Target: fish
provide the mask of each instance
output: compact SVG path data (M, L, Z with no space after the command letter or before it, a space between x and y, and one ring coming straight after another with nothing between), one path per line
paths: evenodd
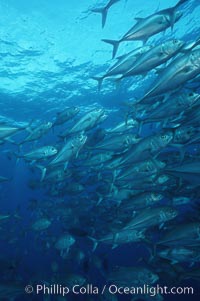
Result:
M9 181L9 178L1 176L0 177L0 183L6 182Z
M199 166L200 162L195 161L195 162L184 163L178 166L169 168L169 167L165 169L166 172L176 177L179 177L194 184L198 186L199 184L199 172L200 174Z
M66 258L67 255L71 247L75 242L75 240L72 235L68 234L64 234L60 237L59 237L55 244L55 248L60 251L60 255L62 258Z
M96 80L98 83L98 91L100 91L104 79L110 77L118 75L122 75L130 70L131 68L140 57L145 53L153 47L150 45L145 45L145 46L135 49L128 53L118 57L117 60L117 62L112 66L111 66L105 74L101 76L93 76L92 79Z
M53 122L53 126L56 126L61 125L73 118L79 113L80 109L77 107L69 107L62 111L57 113L57 115L55 121Z
M158 225L161 227L166 222L173 219L178 215L178 211L172 207L162 206L154 208L148 208L143 210L134 217L132 219L126 226L125 229L127 230L144 229L148 229L148 228L153 226Z
M13 141L9 138L17 133L22 131L27 128L23 127L15 127L4 125L0 125L0 142L7 141L11 142Z
M15 155L19 158L23 158L27 161L37 161L41 160L46 159L55 155L59 152L58 151L54 146L44 146L39 148L38 148L31 151L22 155L16 154L15 152Z
M199 105L200 96L198 93L182 91L178 94L176 93L172 93L167 96L163 101L158 102L158 103L155 108L151 107L150 111L145 112L145 108L141 115L137 116L137 120L138 122L142 122L142 124L152 122L159 122L163 123L163 126L169 122L178 120L184 116L188 110L194 108Z
M114 58L117 52L120 43L124 41L135 41L139 40L143 41L143 45L144 44L148 41L148 39L154 35L166 30L167 28L171 27L172 30L173 28L175 23L182 17L182 13L178 11L177 12L177 8L185 2L189 1L187 0L181 0L173 7L161 10L145 18L136 18L134 19L138 22L119 40L111 40L105 39L101 40L112 45L113 47L113 53L112 58Z
M175 264L179 262L188 262L193 264L200 261L200 256L199 251L198 249L188 248L180 246L181 247L168 248L158 252L158 255L163 258L169 259L172 263L173 264Z
M150 71L160 65L165 63L179 52L183 46L185 42L175 39L171 40L169 40L162 43L152 48L148 51L139 57L130 69L121 76L121 77L117 78L117 82L118 81L126 77L128 77L136 75L145 75Z
M85 135L80 134L73 137L61 148L61 149L55 157L55 158L50 161L46 167L39 165L36 166L42 171L42 176L41 180L42 182L46 174L47 169L52 168L52 166L54 166L63 165L63 169L66 170L69 160L73 157L78 157L79 152L85 143L87 139L87 136Z
M200 70L200 49L195 49L175 58L164 70L163 70L147 93L138 101L141 103L147 98L152 98L169 92L175 90L182 88L184 84L188 81L193 79L199 74Z
M26 142L37 141L39 139L49 131L52 127L53 123L51 122L48 122L44 123L32 129L33 128L27 128L27 131L29 131L29 135L22 141L17 145L21 145L25 143Z
M111 0L103 7L97 8L93 8L91 11L95 13L100 13L102 16L102 28L104 28L106 22L107 16L108 11L110 7L114 5L116 3L120 1L121 0Z
M125 164L129 164L131 162L135 162L145 160L150 156L154 156L159 153L162 149L169 145L173 138L173 132L169 130L157 134L155 135L151 135L139 140L138 143L133 145L122 161L124 165Z
M160 241L158 241L157 245L163 245L172 247L179 247L180 245L186 247L191 247L196 246L198 247L200 243L200 223L198 222L190 222L192 223L187 223L174 226L171 230L165 233Z
M115 233L109 233L102 238L98 240L94 240L96 244L99 243L108 244L112 245L112 248L116 248L117 246L129 243L137 242L141 241L145 239L145 235L143 230L134 230L128 231L130 230L121 229L121 230ZM95 246L96 248L96 245Z
M44 182L47 183L51 183L53 184L60 183L67 180L67 179L71 177L72 173L68 170L63 169L63 166L52 166L52 167L47 169L45 173L45 177L43 179ZM42 169L43 171L43 168Z
M152 206L157 205L157 203L161 201L164 197L163 195L159 193L149 192L142 192L144 193L137 194L131 197L125 201L121 203L121 208L124 210L135 210L147 208Z
M41 218L37 220L31 225L31 228L35 231L43 231L47 229L48 229L51 224L51 221L49 219L45 218Z
M143 267L130 267L132 266L126 267L121 266L113 268L113 271L108 274L108 278L110 282L116 285L121 286L131 287L136 285L139 286L143 285L147 283L150 285L154 284L159 278L159 276L147 268Z
M133 129L138 127L138 121L133 119L134 118L127 118L127 120L119 123L116 125L112 127L106 129L106 134L113 133L117 134L120 133L122 134L128 131L133 130Z
M133 134L128 134L124 133L126 134L121 134L117 135L113 134L106 135L108 136L104 138L102 142L98 143L94 146L94 149L104 150L108 151L112 149L113 152L118 153L122 153L126 151L133 145L138 143L141 139L139 138L137 138L137 136Z
M99 123L97 122L101 122L103 120L101 119L104 115L104 110L100 108L101 109L97 108L99 109L95 109L87 113L83 116L79 120L71 129L68 129L61 134L60 137L65 137L71 134L73 134L86 131L94 127Z
M10 218L10 215L0 214L0 221L2 221L6 220Z

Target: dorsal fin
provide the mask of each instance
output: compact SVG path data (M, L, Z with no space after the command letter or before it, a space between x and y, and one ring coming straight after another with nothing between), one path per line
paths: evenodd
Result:
M139 17L135 17L137 18L133 18L138 22L140 22L144 20L144 18Z

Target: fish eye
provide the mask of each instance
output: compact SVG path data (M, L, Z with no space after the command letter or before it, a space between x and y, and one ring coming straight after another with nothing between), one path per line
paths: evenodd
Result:
M174 43L177 44L178 42L178 40L174 40Z
M193 96L194 95L191 91L189 94L189 96Z

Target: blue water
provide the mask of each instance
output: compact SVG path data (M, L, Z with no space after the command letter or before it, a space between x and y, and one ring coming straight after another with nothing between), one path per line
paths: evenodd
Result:
M0 74L0 121L19 126L28 126L31 122L35 125L40 123L54 120L57 113L67 107L78 106L82 115L96 107L104 108L109 118L100 125L101 129L109 128L126 117L127 109L125 103L142 96L156 76L154 72L150 72L146 78L136 77L125 80L117 90L113 81L106 80L103 84L102 89L98 93L97 84L91 77L105 72L112 63L112 48L100 39L120 39L134 24L134 18L140 16L147 16L159 10L173 6L178 2L174 0L159 0L121 0L110 8L105 27L101 29L101 15L90 12L92 8L101 6L109 1L76 0L72 1L62 0L57 1L49 0L0 0L0 57L1 61ZM18 161L15 154L19 152L19 146L7 142L0 146L0 175L9 178L8 182L0 183L0 214L10 214L11 218L7 221L0 224L0 257L11 262L16 262L16 267L10 277L8 270L4 271L0 264L0 281L19 282L24 288L26 284L45 283L54 283L55 275L51 266L55 261L59 268L57 274L62 273L62 277L58 278L67 284L67 275L72 272L82 275L87 279L87 283L101 285L105 283L106 275L113 266L143 266L147 265L141 259L150 256L144 244L131 244L120 246L113 250L108 246L99 246L93 255L92 248L92 241L84 237L76 237L76 242L70 259L62 259L58 251L54 247L56 238L67 230L60 222L59 215L55 217L46 204L59 201L79 201L77 210L81 217L80 208L83 208L83 216L89 220L92 216L93 207L90 203L91 199L98 198L94 192L94 185L98 180L97 176L93 179L84 183L84 190L79 194L66 193L61 199L48 195L46 187L30 186L32 182L40 183L40 171L33 168L22 159ZM189 0L183 7L183 17L175 24L173 33L169 28L165 33L161 33L150 38L148 44L154 44L172 37L188 42L196 40L199 36L199 23L200 11L199 0ZM41 209L53 222L48 230L37 233L31 230L31 225L39 213ZM57 135L69 126L65 124L51 131L39 140L36 146L53 145L59 142ZM186 280L180 284L192 285L197 293L193 296L165 296L164 300L197 300L199 292L199 282L195 280ZM142 45L141 41L121 43L117 54L121 55ZM85 295L80 297L69 296L62 300L112 300L94 296ZM17 297L13 300L46 300L41 296L27 296ZM73 256L78 250L82 250L85 257L81 264ZM27 152L34 146L32 142L23 145L20 151ZM12 138L17 142L22 141L26 135L22 132ZM30 204L36 199L39 205L36 209L30 210ZM112 217L112 208L106 208L105 213ZM130 300L130 297L118 296L118 300ZM99 265L90 262L90 257L95 261L100 260ZM80 184L85 176L80 175ZM185 265L186 273L190 266ZM147 135L149 128L142 134ZM165 276L161 282L165 285ZM52 300L59 300L52 296ZM100 219L96 222L101 225ZM77 216L73 210L74 218ZM104 259L106 253L106 263Z

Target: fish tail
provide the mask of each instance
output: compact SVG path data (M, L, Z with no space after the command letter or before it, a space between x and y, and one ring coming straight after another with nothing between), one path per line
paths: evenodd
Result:
M117 52L119 45L121 41L120 40L116 40L102 39L103 42L110 44L113 46L113 51L112 58L115 58L115 56Z
M138 122L138 131L137 132L138 136L140 136L142 131L143 125L143 121L141 120L137 120Z
M105 77L98 77L94 76L96 77L92 77L92 79L96 80L98 83L98 91L100 92L104 78Z
M177 8L184 3L188 1L189 0L179 0L179 2L174 6L175 10Z
M87 237L92 241L94 245L93 246L92 251L93 253L96 249L98 245L98 241L94 238L90 236Z
M44 180L46 173L47 170L46 167L39 165L35 165L36 167L40 169L42 173L40 181L41 182Z
M100 13L102 16L102 28L104 28L106 22L108 9L106 8L108 7L104 7L100 8L92 9L92 12L96 13Z
M178 7L187 1L189 0L180 0L175 6L170 9L169 9L171 16L170 20L171 30L173 31L174 26L175 22L175 12Z
M16 158L16 164L18 164L20 159L20 158L24 157L20 155L15 152L13 152L13 153Z

